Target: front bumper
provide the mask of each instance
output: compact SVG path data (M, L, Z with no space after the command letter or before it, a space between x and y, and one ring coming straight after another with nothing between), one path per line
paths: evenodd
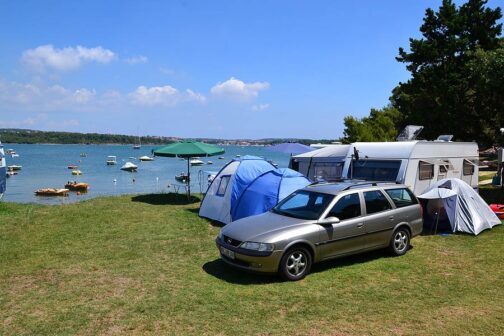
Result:
M234 267L255 272L270 273L276 273L278 270L279 263L282 256L282 251L278 250L270 252L261 252L248 250L233 246L222 241L217 238L216 243L218 249L222 260ZM221 247L234 252L234 259L222 254Z

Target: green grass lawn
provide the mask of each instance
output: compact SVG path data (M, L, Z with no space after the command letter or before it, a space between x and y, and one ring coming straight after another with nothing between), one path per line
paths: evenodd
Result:
M467 235L421 236L412 240L413 248L403 257L394 258L381 251L332 261L314 266L313 273L300 282L282 282L275 277L250 274L232 269L219 260L214 241L219 229L197 215L198 203L184 205L173 195L152 195L99 198L70 205L50 206L0 203L0 334L5 335L94 334L173 335L365 335L500 335L504 333L504 227L498 226L475 237Z

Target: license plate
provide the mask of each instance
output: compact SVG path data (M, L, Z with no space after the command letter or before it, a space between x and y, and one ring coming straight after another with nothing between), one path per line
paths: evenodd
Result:
M223 247L220 247L221 254L229 258L234 259L235 257L235 253L232 251Z

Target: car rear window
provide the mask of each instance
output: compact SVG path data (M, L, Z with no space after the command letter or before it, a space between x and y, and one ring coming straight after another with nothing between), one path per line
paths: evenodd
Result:
M363 192L366 206L366 211L367 215L391 209L393 208L385 196L381 191L377 190Z
M409 189L405 188L400 188L396 189L387 189L385 190L392 200L397 208L399 208L415 204L419 203L418 202L416 198Z

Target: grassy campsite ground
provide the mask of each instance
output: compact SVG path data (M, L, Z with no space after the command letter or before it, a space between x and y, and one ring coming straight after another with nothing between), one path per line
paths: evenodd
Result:
M305 280L293 283L279 281L276 277L247 274L230 268L220 261L213 241L219 229L197 215L198 203L186 205L177 196L168 194L100 198L69 205L49 206L0 203L0 335L86 334L124 334L143 335L147 334L294 335L340 335L344 334L403 335L430 335L449 334L496 335L504 333L504 226L499 226L476 237L465 235L427 235L414 238L413 247L404 257L393 258L380 251L319 264Z

